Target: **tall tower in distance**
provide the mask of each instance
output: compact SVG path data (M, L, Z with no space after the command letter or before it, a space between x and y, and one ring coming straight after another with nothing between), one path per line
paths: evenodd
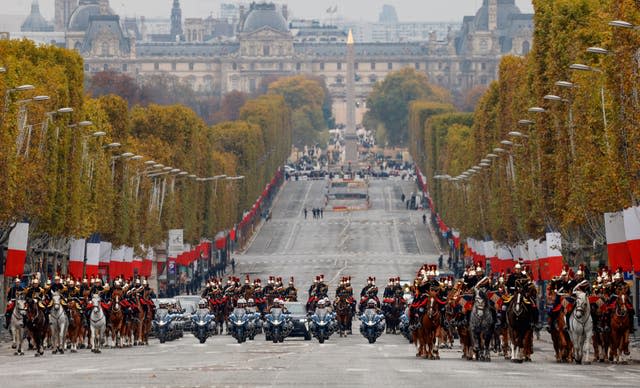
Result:
M171 14L171 32L170 32L172 39L181 40L183 35L182 24L182 17L180 5L179 0L174 0L172 9Z
M349 30L347 42L347 56L346 60L347 64L346 91L346 105L347 121L344 134L345 142L345 155L344 153L345 162L350 163L358 163L356 126L355 97L355 51L353 34L351 30Z
M56 31L65 31L68 25L69 20L72 13L78 6L78 0L55 0L54 29Z

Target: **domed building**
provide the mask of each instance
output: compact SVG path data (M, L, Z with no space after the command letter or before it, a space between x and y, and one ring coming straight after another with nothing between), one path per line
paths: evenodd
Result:
M21 26L21 32L50 32L54 31L54 26L48 22L47 22L45 18L41 15L38 0L33 0L31 7L31 11L29 16L25 20Z
M102 2L99 0L81 0L78 6L71 14L67 27L67 31L72 32L84 32L88 30L90 23L90 19L92 16L105 15L113 15L113 13L108 6L108 2Z

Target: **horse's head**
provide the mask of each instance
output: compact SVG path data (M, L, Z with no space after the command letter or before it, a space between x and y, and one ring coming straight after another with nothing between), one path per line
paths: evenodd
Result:
M427 314L429 318L433 318L438 312L438 309L435 302L435 296L431 295L428 298L428 307Z
M480 290L476 290L475 293L474 302L474 306L479 310L484 310L485 306L486 306L487 300L486 294L485 292Z
M59 293L58 292L54 292L52 295L52 304L54 309L56 310L60 310L61 306L61 297Z
M113 311L119 311L121 310L120 301L120 296L118 295L116 295L113 302L112 307Z
M21 298L20 298L16 300L15 311L17 311L18 314L23 317L26 316L27 308L25 299Z
M590 307L585 293L581 291L576 291L575 307L574 312L576 318L580 319L584 316L591 313L589 312Z
M91 301L93 308L93 312L97 313L100 309L101 311L101 299L99 295L98 294L94 294L92 297Z
M627 312L627 307L626 294L624 293L619 293L616 299L616 314L619 316L625 316Z

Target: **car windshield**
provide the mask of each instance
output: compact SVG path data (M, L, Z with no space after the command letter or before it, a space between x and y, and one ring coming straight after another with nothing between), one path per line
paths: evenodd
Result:
M304 305L300 303L286 303L285 306L287 309L291 314L300 315L304 315L306 314L306 310Z

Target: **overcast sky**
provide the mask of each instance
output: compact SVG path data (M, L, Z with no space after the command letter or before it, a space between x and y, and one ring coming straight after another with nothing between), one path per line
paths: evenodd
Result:
M357 19L373 21L377 19L383 4L391 4L395 6L400 21L460 21L464 15L473 15L482 4L482 0L285 0L275 0L274 2L288 4L293 16L308 19L314 18L319 19L324 18L326 9L333 5L338 5L338 15L348 19ZM169 17L172 0L110 0L111 7L122 16L143 15L149 17ZM221 2L232 3L237 1L231 0L180 0L183 18L207 16L212 13L216 16L219 11ZM0 14L12 14L19 15L28 14L32 0L0 0ZM53 19L54 0L39 0L42 14L48 19ZM530 0L515 0L522 12L530 13L534 11Z

